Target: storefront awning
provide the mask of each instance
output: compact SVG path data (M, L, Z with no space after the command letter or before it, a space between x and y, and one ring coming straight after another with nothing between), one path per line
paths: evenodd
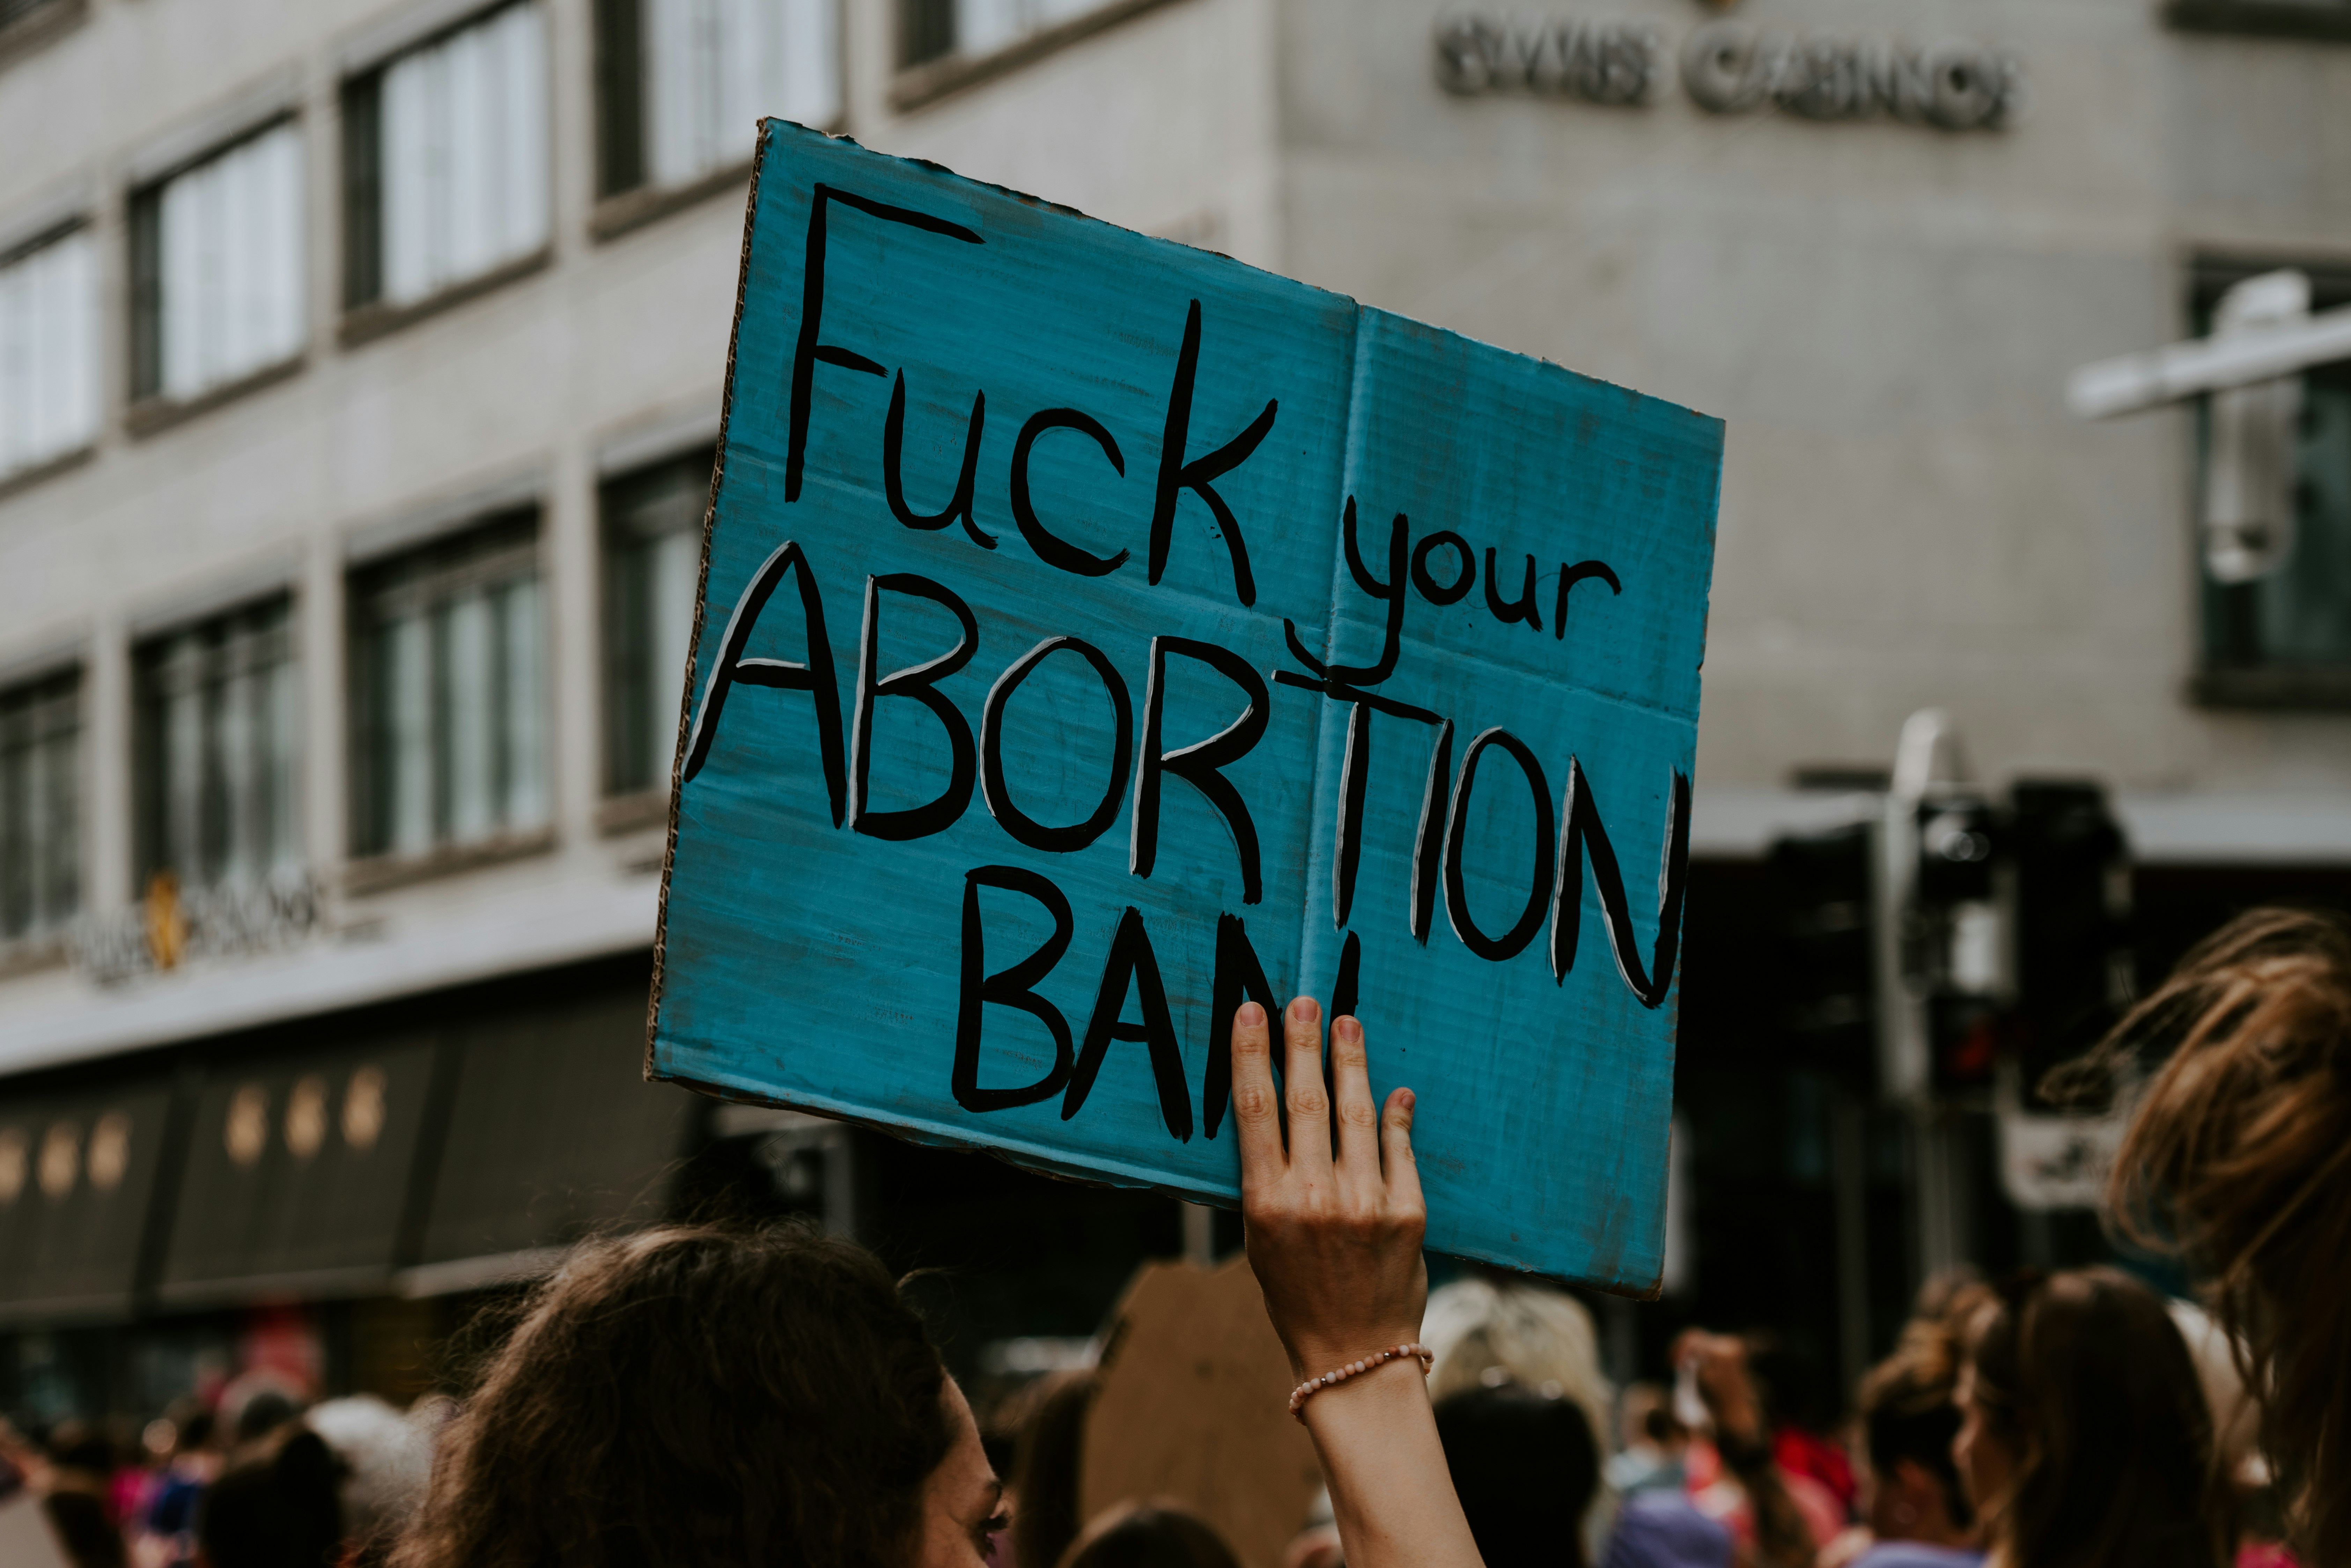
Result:
M172 1096L166 1082L19 1099L0 1098L0 1324L128 1316L134 1303L138 1272L169 1127Z
M689 1092L643 1081L644 1003L642 994L627 992L511 1015L461 1029L458 1076L416 1267L402 1281L412 1293L435 1293L526 1272L559 1249L593 1233L658 1220L667 1209L675 1164L685 1153L698 1099Z
M628 974L549 977L491 998L459 992L380 1015L365 1010L317 1020L315 1034L222 1040L178 1066L120 1089L0 1089L0 1328L291 1300L449 1293L543 1272L582 1238L664 1219L705 1101L687 1091L643 1080L644 1007L641 978Z
M418 1157L428 1122L437 1047L430 1034L396 1037L365 1047L239 1064L216 1064L198 1092L157 1296L168 1307L289 1296L368 1293L385 1288L401 1258L403 1226L414 1209Z

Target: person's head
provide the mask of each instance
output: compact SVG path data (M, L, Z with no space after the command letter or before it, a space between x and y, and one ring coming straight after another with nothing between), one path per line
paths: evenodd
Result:
M1865 1376L1856 1397L1868 1469L1863 1504L1870 1529L1879 1538L1954 1545L1970 1538L1975 1520L1951 1453L1961 1418L1952 1398L1959 1370L1963 1319L1989 1295L1977 1285L1966 1294L1921 1300L1921 1312L1906 1324L1893 1354Z
M2094 1071L2164 1059L2137 1109L2116 1159L2108 1197L2118 1228L2140 1245L2176 1249L2208 1282L2220 1322L2242 1348L2246 1385L2261 1393L2263 1445L2306 1561L2351 1562L2351 1338L2341 1327L2345 1260L2351 1257L2351 929L2336 917L2271 908L2246 914L2191 950L2165 985L2131 1011L2094 1061Z
M1420 1340L1435 1354L1428 1387L1433 1401L1480 1387L1496 1373L1531 1390L1552 1389L1582 1408L1593 1434L1609 1432L1614 1393L1601 1369L1597 1336L1590 1312L1564 1291L1534 1282L1474 1274L1442 1285L1429 1295Z
M1216 1530L1197 1516L1171 1502L1123 1503L1094 1518L1058 1560L1058 1568L1239 1568L1238 1560Z
M444 1430L427 1502L394 1555L402 1568L688 1568L708 1563L820 1563L845 1568L979 1568L1001 1495L967 1406L915 1313L870 1252L798 1223L760 1229L674 1226L584 1247L541 1289L463 1413Z
M1504 1382L1449 1395L1436 1403L1435 1416L1454 1487L1487 1568L1520 1568L1534 1564L1581 1564L1584 1558L1579 1523L1597 1488L1600 1461L1595 1435L1582 1407L1573 1400Z
M2015 1568L2211 1568L2230 1556L2229 1512L2212 1464L2210 1418L2193 1365L2160 1297L2116 1270L2096 1268L2012 1281L1978 1311L1954 1390L1960 1417L1952 1458L1991 1538Z
M197 1512L196 1530L199 1568L334 1568L341 1554L344 1525L337 1494L342 1469L319 1435L298 1426L283 1426L240 1455L207 1490Z
M171 1424L169 1456L173 1458L192 1458L209 1453L214 1447L219 1432L218 1418L213 1408L192 1397L175 1402L166 1418Z
M254 1392L240 1404L234 1420L234 1441L239 1446L258 1441L300 1416L301 1405L293 1395L276 1387L263 1387Z

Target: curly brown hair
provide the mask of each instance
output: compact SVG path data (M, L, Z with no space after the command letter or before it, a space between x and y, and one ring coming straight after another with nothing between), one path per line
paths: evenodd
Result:
M877 1260L857 1246L797 1224L761 1228L669 1227L582 1247L541 1290L444 1439L426 1503L394 1552L395 1568L737 1568L786 1564L899 1568L918 1526L921 1489L952 1446L942 1363L922 1322Z
M2112 1268L2092 1268L2013 1281L1980 1309L1968 1336L1970 1395L1991 1430L2015 1458L2012 1478L2001 1496L1977 1499L1992 1539L2016 1568L2222 1568L2233 1555L2232 1514L2213 1462L2210 1417L2185 1343L2157 1293Z
M2335 915L2264 908L2242 915L2191 950L2167 982L2120 1023L2093 1064L2102 1070L2168 1056L2143 1096L2118 1154L2108 1197L2116 1228L2137 1244L2179 1252L2204 1279L2217 1318L2230 1333L2247 1386L2261 1402L2263 1441L2297 1549L2309 1563L2351 1563L2351 1337L2342 1325L2346 1279L2351 1279L2351 930Z

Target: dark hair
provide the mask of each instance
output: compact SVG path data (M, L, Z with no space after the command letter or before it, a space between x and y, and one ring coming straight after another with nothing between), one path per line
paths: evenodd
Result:
M2188 1348L2159 1297L2112 1268L2095 1268L2012 1281L1980 1310L1970 1338L1973 1398L1989 1430L2013 1454L2012 1478L2001 1496L1976 1500L2013 1568L2220 1568L2231 1556L2231 1514L2212 1460L2211 1423Z
M2088 1066L2092 1075L2168 1057L2140 1103L2116 1161L2109 1198L2116 1227L2139 1245L2181 1253L2203 1277L2248 1388L2260 1401L2266 1450L2304 1562L2351 1563L2351 1339L2342 1323L2346 1259L2351 1259L2351 930L2335 915L2264 908L2241 916L2189 951L2168 981L2126 1016Z
M1240 1568L1238 1558L1214 1528L1196 1515L1173 1503L1147 1502L1122 1504L1097 1517L1058 1561L1059 1568Z
M204 1449L211 1444L218 1427L217 1417L210 1408L199 1406L183 1419L175 1419L174 1453L185 1453Z
M1918 1312L1904 1326L1893 1353L1863 1378L1857 1396L1870 1464L1883 1483L1904 1459L1916 1463L1939 1484L1949 1521L1964 1529L1974 1517L1952 1455L1952 1445L1962 1418L1952 1399L1968 1321L1991 1295L1981 1284L1951 1282L1922 1294Z
M320 1437L306 1428L288 1427L277 1437L232 1464L205 1492L197 1514L196 1535L210 1568L333 1568L340 1554L343 1531L338 1490L343 1469Z
M1505 1384L1457 1393L1438 1402L1434 1413L1453 1483L1486 1568L1584 1563L1580 1524L1599 1480L1599 1456L1588 1417L1575 1402Z
M235 1442L241 1445L263 1438L301 1414L301 1407L292 1397L273 1388L256 1392L244 1405L235 1416L234 1434Z
M465 1411L445 1430L426 1503L393 1557L402 1568L698 1568L709 1564L808 1563L841 1568L898 1568L918 1528L921 1489L952 1447L943 1366L920 1319L872 1253L796 1221L768 1228L669 1227L583 1247L539 1292Z
M1095 1373L1088 1370L1050 1374L1021 1393L1009 1486L1017 1500L1011 1533L1012 1561L1021 1568L1053 1568L1081 1531L1080 1485L1086 1416L1098 1385Z

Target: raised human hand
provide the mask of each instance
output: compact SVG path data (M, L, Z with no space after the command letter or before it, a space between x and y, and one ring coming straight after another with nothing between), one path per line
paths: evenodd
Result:
M1293 999L1283 1018L1284 1089L1277 1099L1268 1019L1253 1002L1239 1009L1233 1026L1233 1102L1243 1167L1243 1207L1249 1259L1264 1291L1270 1315L1302 1379L1417 1338L1426 1299L1426 1274L1421 1249L1426 1217L1409 1137L1415 1101L1411 1089L1396 1088L1381 1109L1372 1100L1364 1033L1356 1019L1342 1017L1331 1028L1331 1092L1325 1090L1321 1007L1311 997ZM1287 1147L1279 1108L1287 1103Z
M1337 1371L1417 1340L1427 1296L1422 1248L1426 1216L1410 1142L1415 1095L1398 1087L1380 1108L1372 1100L1363 1031L1355 1019L1342 1017L1332 1025L1331 1090L1324 1090L1321 1009L1312 998L1293 999L1283 1021L1284 1093L1276 1095L1268 1018L1253 1002L1238 1009L1231 1032L1233 1103L1240 1146L1247 1250L1273 1322L1301 1380ZM1418 1360L1407 1356L1377 1364L1307 1398L1300 1412L1314 1438L1349 1568L1481 1568L1478 1549L1454 1490Z

